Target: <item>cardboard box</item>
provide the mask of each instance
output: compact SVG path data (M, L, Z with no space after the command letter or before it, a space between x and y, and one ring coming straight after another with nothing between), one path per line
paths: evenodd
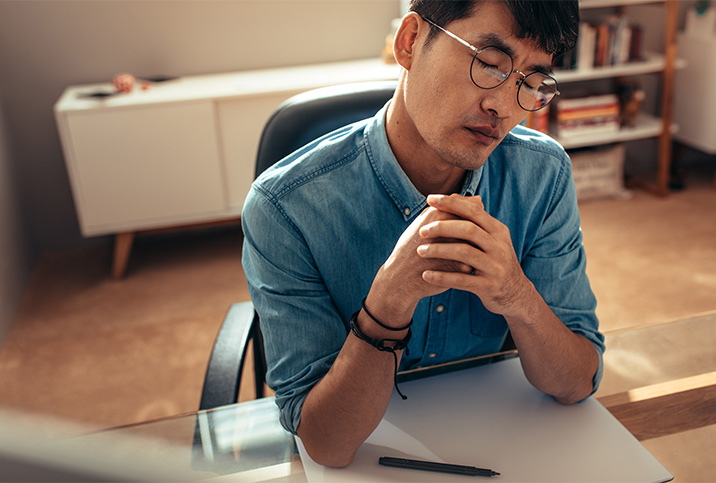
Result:
M627 193L624 187L624 171L625 149L624 144L617 144L611 146L574 151L570 153L573 170L573 175L576 187L578 201L612 197L624 197Z

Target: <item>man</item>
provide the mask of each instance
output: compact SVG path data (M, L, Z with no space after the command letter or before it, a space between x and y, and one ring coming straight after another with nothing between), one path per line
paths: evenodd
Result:
M557 94L550 72L552 56L574 44L578 20L577 2L509 0L467 2L414 0L394 39L395 60L403 67L394 99L372 119L339 129L283 160L255 182L242 214L245 237L243 261L251 295L261 319L269 368L267 381L275 389L283 426L300 436L312 459L330 467L350 464L357 449L380 422L391 396L397 364L404 370L498 351L510 329L525 373L532 385L566 404L578 402L593 393L600 379L603 341L594 312L596 304L585 273L585 260L569 158L555 141L518 125L531 109L537 109Z

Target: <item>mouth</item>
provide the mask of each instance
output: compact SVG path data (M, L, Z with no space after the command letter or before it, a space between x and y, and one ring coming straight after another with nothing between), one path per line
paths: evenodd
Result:
M467 126L465 128L470 136L476 143L484 145L490 145L495 141L499 139L499 130L488 125L482 126L473 126L471 127Z

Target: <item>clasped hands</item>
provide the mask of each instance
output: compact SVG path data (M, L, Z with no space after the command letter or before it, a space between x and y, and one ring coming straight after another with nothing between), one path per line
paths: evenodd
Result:
M406 301L406 311L411 313L420 298L437 294L451 288L469 291L477 295L489 311L507 316L525 309L519 306L532 285L524 274L515 253L509 230L505 225L487 213L479 196L469 197L454 195L428 195L428 206L405 231L398 241L392 253L377 275L371 291L371 295L381 294L392 298L392 303L401 305L401 301Z
M446 289L453 288L470 291L479 296L488 310L497 313L505 314L519 299L520 292L528 282L516 257L509 230L505 225L487 213L479 196L467 197L454 194L449 196L443 195L429 195L427 213L436 210L430 218L438 218L421 225L418 231L422 242L416 249L418 255L425 259L442 260L449 263L424 270L421 277L429 284Z

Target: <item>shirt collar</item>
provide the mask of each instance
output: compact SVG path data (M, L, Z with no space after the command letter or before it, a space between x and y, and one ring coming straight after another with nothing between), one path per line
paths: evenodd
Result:
M388 142L385 122L389 101L376 115L366 128L364 136L366 143L368 157L375 173L386 191L406 222L418 215L427 205L426 197L415 187L400 166ZM460 194L464 196L473 196L478 192L483 166L475 170L468 171Z

